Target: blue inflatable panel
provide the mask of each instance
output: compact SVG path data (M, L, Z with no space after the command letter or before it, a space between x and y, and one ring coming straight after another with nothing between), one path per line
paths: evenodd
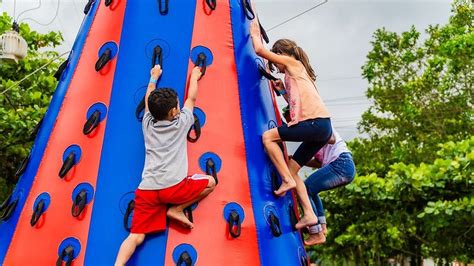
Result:
M271 100L271 91L267 80L262 80L257 67L257 58L249 34L250 21L245 16L241 2L237 0L231 0L231 15L233 28L235 59L237 66L242 121L244 133L248 170L254 214L256 221L261 265L301 265L301 256L305 255L299 232L292 230L288 208L292 201L291 192L282 198L277 198L273 195L270 171L273 166L267 155L265 154L261 136L276 120L274 107ZM273 236L268 221L268 209L274 209L280 221L282 235L278 237ZM301 247L294 249L289 249L289 247Z
M85 262L88 265L109 265L114 261L121 243L128 234L123 225L124 215L128 202L134 198L133 194L141 179L145 153L141 123L135 115L136 108L145 94L152 62L153 49L158 45L163 49L163 73L158 83L158 87L172 87L178 92L182 105L185 92L188 64L190 62L191 40L196 5L184 0L170 1L168 15L160 15L156 0L140 0L133 3L128 3L126 8L115 76L110 103L100 166ZM128 265L163 265L166 247L167 232L147 236L146 244L138 248Z

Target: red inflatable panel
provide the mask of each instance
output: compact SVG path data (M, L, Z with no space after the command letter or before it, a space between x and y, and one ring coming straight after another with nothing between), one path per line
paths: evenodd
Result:
M60 242L49 241L49 239L65 239L71 237L78 239L81 245L81 250L73 265L83 265L93 201L88 204L80 216L76 218L71 215L73 189L80 183L87 183L95 187L100 160L103 139L107 118L103 120L90 136L83 135L83 127L89 107L99 102L108 107L116 63L116 57L111 60L100 72L96 72L94 66L98 58L99 49L107 42L114 42L118 47L122 28L122 23L126 4L126 0L121 0L108 7L101 2L93 22L80 59L72 79L58 116L47 147L29 196L21 214L20 219L3 265L54 265L58 257L58 250ZM79 162L75 165L64 179L59 178L58 173L61 168L64 151L71 145L77 145L81 148L82 154ZM35 198L43 192L48 192L51 197L51 203L34 228L30 224ZM112 21L120 23L110 23ZM28 242L28 246L23 245ZM36 260L41 257L41 261Z

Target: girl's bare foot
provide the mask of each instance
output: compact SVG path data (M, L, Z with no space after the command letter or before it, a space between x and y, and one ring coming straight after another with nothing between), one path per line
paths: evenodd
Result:
M180 222L186 227L190 229L194 228L193 227L193 223L191 223L182 210L177 209L179 208L174 207L170 207L167 212L167 216L171 219L173 219Z
M321 232L320 233L314 234L310 234L308 238L305 241L304 239L304 244L307 246L309 246L321 244L325 243L326 239L325 235Z
M313 214L314 215L304 215L295 226L296 229L301 229L308 226L314 225L318 223L318 221L317 217Z
M322 232L326 237L327 234L327 225L325 224L321 224Z
M285 196L286 192L292 189L296 188L296 182L292 179L294 178L290 178L286 180L288 181L283 181L281 185L278 189L279 190L274 191L275 195L282 197Z

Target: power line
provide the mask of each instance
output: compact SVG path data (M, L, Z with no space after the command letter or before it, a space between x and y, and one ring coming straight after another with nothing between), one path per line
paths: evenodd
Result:
M360 106L369 105L372 103L368 102L358 102L356 103L337 103L331 104L327 104L325 105L329 107L338 106Z
M324 99L324 102L327 103L333 102L348 101L353 101L357 100L359 101L364 100L368 100L368 98L366 96L362 95L361 96L357 96L345 97L340 98Z
M67 44L70 50L71 48L72 50L72 45L68 38L67 37L65 33L63 37ZM57 17L58 20L57 20L61 29L62 29L62 32L66 32L64 30L65 28L62 23L61 20L60 16Z
M76 4L76 1L75 0L71 1L73 2L73 5L76 12L75 12L77 16L79 13L79 17L82 13L83 12L79 11L79 9Z
M30 20L42 26L48 26L52 24L54 22L58 15L59 11L60 4L60 0L58 0L57 3L56 13L55 14L51 21L50 21L47 23L43 23L36 20L32 18L26 18L21 21L23 21ZM41 4L41 0L40 1L40 6ZM31 11L31 10L32 9L28 10Z
M362 79L362 77L360 76L350 76L348 77L338 77L326 79L317 79L316 83L317 82L325 82L330 81L345 80L358 79Z
M54 61L60 58L69 53L70 53L70 51L66 51L68 52L65 52L52 59L48 62L37 69L20 80L16 82L12 85L0 93L0 95L3 94L4 94L11 89L18 85L25 80L36 73L44 68L50 64Z
M13 14L13 18L15 18L16 10L16 0L14 0L14 5Z
M300 13L278 24L268 29L267 32L268 32L291 21L306 13L307 13L320 6L328 2L328 0L326 0L322 2Z
M16 18L14 13L14 16L15 20L18 21L21 16L27 12L32 11L38 9L42 6L42 4L41 0L39 0L38 5L39 3L39 5L30 9L27 9L23 11L22 11ZM16 0L15 0L15 4L16 2Z

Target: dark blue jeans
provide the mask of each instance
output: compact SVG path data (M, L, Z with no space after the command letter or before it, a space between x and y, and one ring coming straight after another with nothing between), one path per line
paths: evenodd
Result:
M317 118L301 121L297 124L290 127L285 124L279 127L278 130L280 137L283 141L302 142L291 158L300 166L304 166L323 146L327 144L332 134L331 118Z
M319 196L319 192L328 190L343 186L349 183L354 179L356 172L351 153L346 152L339 155L339 156L336 160L314 172L304 181L314 210L318 217L319 223L326 223L323 205Z

